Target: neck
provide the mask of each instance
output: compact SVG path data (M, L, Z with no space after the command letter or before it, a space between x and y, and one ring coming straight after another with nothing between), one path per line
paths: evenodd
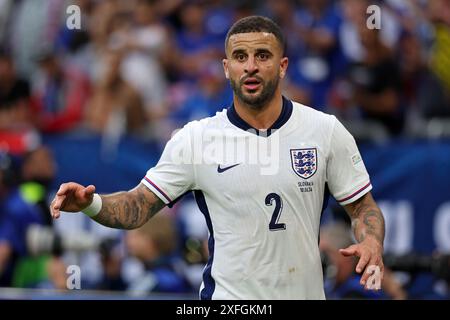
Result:
M270 128L278 118L282 111L282 97L281 93L277 90L272 99L259 109L255 109L241 101L235 95L233 99L235 109L238 115L246 122L254 128L260 130L264 130Z

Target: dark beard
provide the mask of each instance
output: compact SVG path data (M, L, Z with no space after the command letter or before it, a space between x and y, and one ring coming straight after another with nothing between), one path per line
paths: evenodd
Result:
M250 97L245 95L243 92L242 87L246 78L243 78L238 84L230 78L230 83L233 90L235 94L240 100L253 109L262 109L273 97L279 83L279 79L280 78L276 77L271 80L266 82L262 82L260 78L260 80L263 87L262 91L259 95Z

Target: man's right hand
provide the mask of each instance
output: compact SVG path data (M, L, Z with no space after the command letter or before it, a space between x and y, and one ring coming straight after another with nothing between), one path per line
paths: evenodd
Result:
M78 212L84 209L89 206L92 202L95 191L95 186L91 185L85 187L77 183L71 182L61 184L59 189L51 203L50 208L51 214L54 219L60 218L60 210L70 212Z

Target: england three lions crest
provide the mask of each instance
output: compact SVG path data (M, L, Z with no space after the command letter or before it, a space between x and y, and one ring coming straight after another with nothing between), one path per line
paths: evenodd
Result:
M302 149L290 149L291 157L291 161L294 172L302 178L307 179L314 175L317 170L317 148L306 148Z

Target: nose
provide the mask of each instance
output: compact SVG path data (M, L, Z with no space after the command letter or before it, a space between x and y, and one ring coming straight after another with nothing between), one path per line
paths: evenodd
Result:
M245 66L245 70L244 68L245 73L252 74L253 74L257 73L258 69L257 62L256 64L256 59L252 56L250 56L247 60Z

